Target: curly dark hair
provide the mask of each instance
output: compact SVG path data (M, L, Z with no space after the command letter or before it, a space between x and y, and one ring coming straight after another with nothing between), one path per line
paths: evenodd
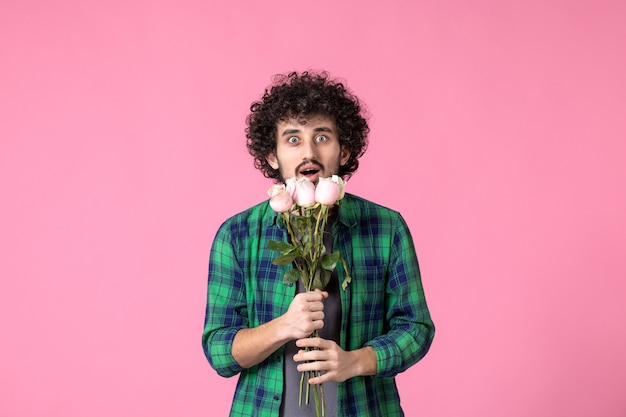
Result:
M273 76L273 85L266 90L261 100L251 104L250 109L251 113L246 118L247 127L246 129L247 147L254 160L255 167L261 171L265 177L280 180L279 170L271 168L266 159L276 148L277 123L293 118L313 116L324 116L333 118L338 130L340 145L349 150L350 156L346 164L340 167L339 175L347 179L356 171L359 165L359 159L367 149L369 128L366 120L362 114L362 106L358 99L341 82L331 79L326 72L313 73L306 71L301 73L293 72L286 75Z

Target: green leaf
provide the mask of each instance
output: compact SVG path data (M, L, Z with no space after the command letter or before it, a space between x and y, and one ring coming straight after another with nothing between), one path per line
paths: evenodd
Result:
M274 259L272 262L275 265L287 265L292 263L293 261L298 255L297 253L291 253L286 255L280 256Z
M335 269L337 263L340 259L340 255L339 251L336 251L330 254L325 254L321 259L321 264L324 269L328 271L331 271Z
M323 270L322 275L322 288L326 288L330 280L332 272L328 270Z
M302 282L304 286L305 289L308 289L309 287L309 281L310 281L309 277L307 273L303 273L301 276Z
M313 219L307 217L297 216L292 219L293 221L292 225L293 229L297 231L299 233L296 233L302 235L306 230L308 226L313 220Z
M305 256L310 253L313 247L313 243L309 241L309 242L306 243L302 251L302 252L304 255Z
M322 280L321 271L319 268L315 270L315 272L313 280L313 284L312 289L318 289L323 290L324 288Z
M351 277L350 276L346 276L341 285L342 289L343 290L345 291L348 285L351 281Z
M293 268L284 274L283 279L283 283L290 285L298 281L299 277L300 277L299 272L297 269Z
M345 277L341 285L343 290L345 291L348 285L351 281L351 278L346 261L342 258L340 258L341 261L343 265L345 273Z
M295 250L296 248L295 246L286 242L281 242L272 240L268 242L268 248L275 251L279 252L284 255L288 254Z

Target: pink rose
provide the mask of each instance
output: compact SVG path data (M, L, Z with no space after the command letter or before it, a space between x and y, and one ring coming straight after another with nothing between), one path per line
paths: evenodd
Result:
M331 206L344 197L344 182L342 178L334 174L331 178L320 178L316 189L315 198L317 202L324 205Z
M295 181L295 186L293 194L293 198L296 204L301 207L312 207L315 203L315 187L314 183L304 177Z
M345 186L347 182L343 180L344 179L337 175L332 175L331 179L332 181L337 183L340 187L340 192L338 197L337 200L341 200L344 198L345 194Z
M288 178L285 183L285 186L288 193L294 198L295 195L296 185L297 180L293 177L292 178Z
M285 190L286 188L284 184L274 184L267 190L267 194L268 194L270 198L275 196L275 195L279 194Z
M269 204L274 211L278 213L283 213L291 210L293 206L293 200L290 194L287 190L284 184L276 184L268 189L268 195L270 196L270 200Z
M338 184L334 182L329 178L320 178L316 188L315 197L316 201L321 204L328 206L334 205L338 198L340 192L340 188Z

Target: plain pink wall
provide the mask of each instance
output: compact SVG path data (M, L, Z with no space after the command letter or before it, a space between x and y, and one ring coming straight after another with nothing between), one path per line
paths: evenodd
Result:
M626 165L626 3L622 1L409 1L227 2L117 0L112 2L5 0L0 5L0 330L0 415L8 417L145 417L227 415L236 380L220 378L206 363L200 344L204 310L208 253L215 230L225 218L263 199L269 182L255 171L244 145L244 121L249 104L259 97L273 74L294 69L323 68L340 77L364 100L371 115L371 146L348 190L400 210L413 230L429 304L438 329L430 354L398 379L407 416L453 417L626 416Z

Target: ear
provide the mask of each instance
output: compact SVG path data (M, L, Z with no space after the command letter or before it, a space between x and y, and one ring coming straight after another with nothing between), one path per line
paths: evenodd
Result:
M340 157L340 166L344 166L347 162L350 156L350 152L345 146L341 146Z
M277 160L275 152L271 152L271 153L267 155L266 160L270 166L274 169L278 169L279 165Z

